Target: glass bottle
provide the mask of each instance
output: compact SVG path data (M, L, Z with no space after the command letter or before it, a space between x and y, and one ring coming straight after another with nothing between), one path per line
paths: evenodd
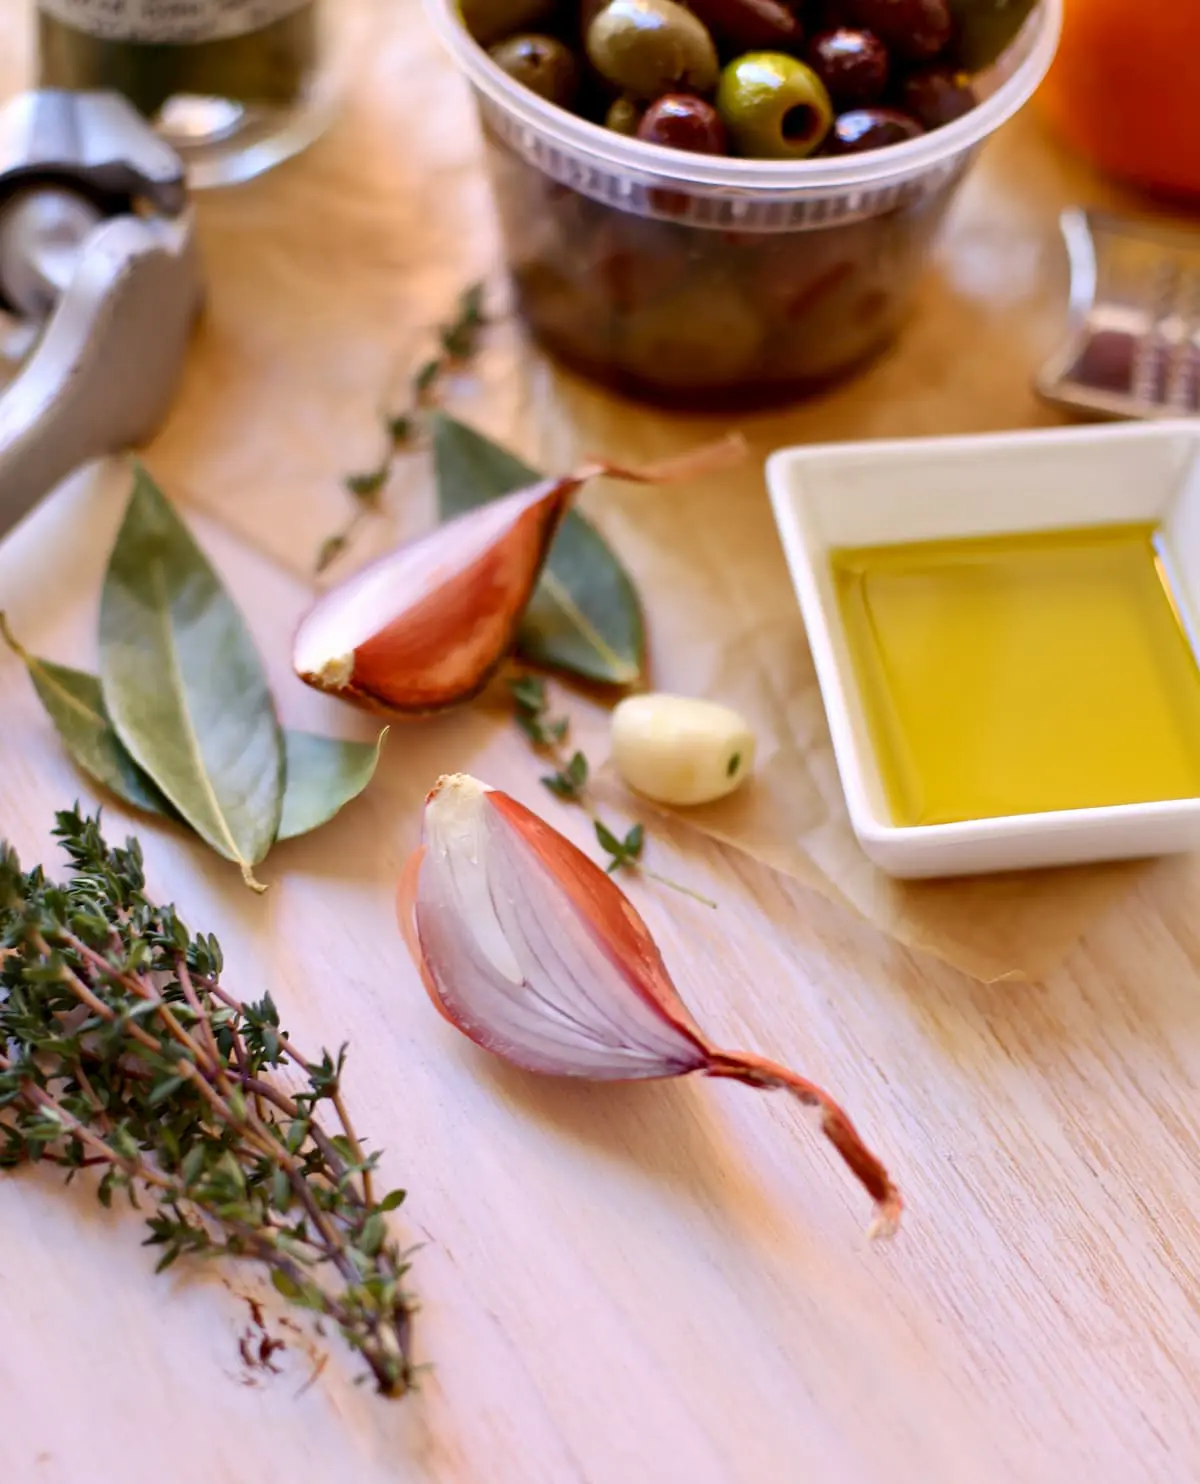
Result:
M40 85L47 87L121 91L131 100L187 162L190 185L198 188L247 180L306 147L329 123L336 97L333 38L328 34L332 10L347 0L36 0Z

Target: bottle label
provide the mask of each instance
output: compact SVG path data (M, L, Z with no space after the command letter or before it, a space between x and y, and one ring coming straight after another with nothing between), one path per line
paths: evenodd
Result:
M199 43L252 33L309 4L312 0L38 0L41 12L91 35L107 39L149 43Z

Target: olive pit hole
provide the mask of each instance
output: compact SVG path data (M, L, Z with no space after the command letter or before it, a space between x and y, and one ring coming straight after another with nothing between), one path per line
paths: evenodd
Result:
M795 104L782 115L781 126L783 139L790 144L800 144L811 138L819 126L820 120L817 109L809 104Z

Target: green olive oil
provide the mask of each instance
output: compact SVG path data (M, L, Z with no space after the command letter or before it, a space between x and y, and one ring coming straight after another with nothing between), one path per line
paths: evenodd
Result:
M981 818L1200 797L1200 665L1158 551L1153 525L1123 525L835 551L832 563L840 609L893 819L898 825L934 825Z

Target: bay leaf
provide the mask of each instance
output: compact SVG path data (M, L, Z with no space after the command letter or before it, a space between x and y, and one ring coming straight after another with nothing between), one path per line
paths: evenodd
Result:
M360 795L374 777L388 729L384 728L375 743L345 741L303 732L288 731L285 735L287 780L278 839L282 841L305 835L331 820L345 805Z
M539 583L522 621L517 651L526 661L604 684L630 687L640 679L645 659L645 636L640 605L632 580L595 527L576 511L570 511L560 526ZM544 476L480 433L441 412L431 417L440 518L444 521L480 505L542 480Z
M14 637L4 614L0 612L0 635L25 664L38 696L71 757L86 774L126 804L144 812L179 820L176 810L124 747L109 718L98 677L30 655ZM388 731L386 727L374 743L346 741L305 732L285 731L286 783L278 841L288 840L310 833L335 817L345 805L360 795L373 779Z
M184 523L140 465L105 580L100 613L100 678L107 712L125 748L194 830L222 856L240 865L247 884L261 890L252 873L276 839L281 821L285 776L284 741L262 664L243 619Z
M125 803L148 814L171 814L171 806L149 777L139 768L118 738L106 710L99 680L93 675L32 656L15 640L4 616L0 614L0 629L7 644L24 661L36 692L71 757L87 775Z

